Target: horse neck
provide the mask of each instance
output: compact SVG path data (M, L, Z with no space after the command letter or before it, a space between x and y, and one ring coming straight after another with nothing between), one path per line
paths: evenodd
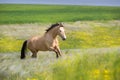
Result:
M57 29L55 28L51 30L46 33L47 34L49 34L49 37L53 38L51 39L56 39L57 35Z

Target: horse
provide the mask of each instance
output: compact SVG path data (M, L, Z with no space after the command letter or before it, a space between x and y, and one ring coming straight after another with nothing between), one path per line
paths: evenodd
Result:
M46 32L41 36L35 36L29 39L24 41L21 49L21 57L19 58L24 59L25 59L25 55L26 49L29 49L32 53L32 58L36 58L37 56L38 51L53 51L57 54L56 55L57 58L62 55L61 52L60 48L59 47L59 43L57 37L58 34L62 39L62 40L66 40L66 36L64 28L65 27L61 24L63 23L55 23L57 24L52 24L51 27L50 26L47 30L46 28Z

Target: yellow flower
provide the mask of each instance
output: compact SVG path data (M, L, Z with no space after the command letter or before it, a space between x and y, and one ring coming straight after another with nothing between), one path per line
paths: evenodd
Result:
M106 70L105 68L104 73L105 74L109 74L109 70Z
M110 80L110 74L109 76L110 71L106 69L102 72L104 73L104 79L106 80Z
M30 78L27 78L27 80L30 80Z
M34 78L31 80L39 80L35 78Z
M108 79L109 77L109 75L104 75L104 77Z
M94 74L97 75L101 74L100 73L100 70L96 70L98 69L94 70Z
M94 78L98 78L100 74L100 70L97 69L93 71Z
M35 78L29 79L31 78L27 78L27 80L39 80Z
M110 80L110 75L104 75L104 80Z

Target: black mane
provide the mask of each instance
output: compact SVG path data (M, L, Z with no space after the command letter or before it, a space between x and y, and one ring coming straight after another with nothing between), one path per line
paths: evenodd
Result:
M45 31L47 32L51 30L53 28L59 25L57 22L56 24L52 24L51 27L50 27Z

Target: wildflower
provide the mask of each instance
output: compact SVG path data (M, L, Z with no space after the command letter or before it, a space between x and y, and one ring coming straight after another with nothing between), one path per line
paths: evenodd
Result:
M100 74L100 70L97 69L93 71L94 78L98 78Z
M104 75L104 78L107 79L109 78L109 75Z
M94 70L94 73L95 75L99 75L100 71L101 70Z
M103 70L104 75L104 79L106 80L110 80L110 74L109 76L110 71L108 69L104 69L106 70Z
M35 78L34 78L31 80L39 80Z
M105 69L104 72L104 74L109 74L109 70Z
M27 78L27 80L30 80L30 78Z
M39 80L35 78L29 79L31 78L27 78L27 80Z

